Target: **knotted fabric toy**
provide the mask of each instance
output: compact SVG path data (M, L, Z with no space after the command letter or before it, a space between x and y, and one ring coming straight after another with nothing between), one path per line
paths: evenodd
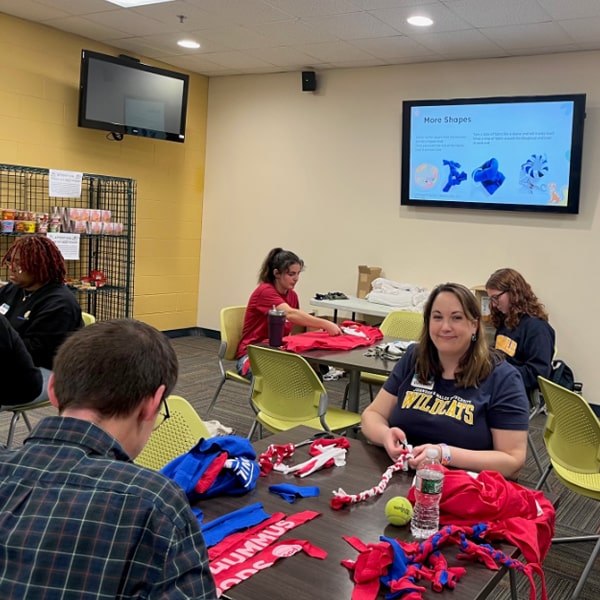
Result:
M420 600L426 589L420 582L429 581L433 590L438 592L446 588L453 589L466 570L462 567L449 567L446 560L438 550L444 546L453 544L459 547L459 558L483 563L489 569L498 570L498 565L517 570L527 576L530 583L530 600L535 600L536 594L533 574L540 575L542 583L542 599L547 600L544 578L539 564L525 564L508 556L485 542L480 535L487 529L483 523L473 527L446 526L422 542L407 542L382 536L378 544L366 544L355 537L343 537L347 542L360 552L356 560L347 559L342 561L342 565L352 571L355 587L352 600L375 600L379 592L380 582L392 592L386 598L402 598L402 600Z
M317 439L310 444L309 453L313 458L294 466L289 466L283 463L285 459L294 455L296 448L303 444L287 444L281 445L271 444L264 453L260 455L258 460L261 471L261 475L265 475L274 470L285 474L292 473L300 477L304 477L322 468L328 468L334 466L344 466L346 453L351 444L345 437L331 439Z
M341 488L333 492L333 496L330 501L330 505L333 509L338 510L350 504L357 503L383 493L387 486L393 474L399 470L408 471L408 459L412 457L412 446L405 443L401 453L393 464L388 467L384 473L379 483L373 487L357 494L351 495L347 493Z

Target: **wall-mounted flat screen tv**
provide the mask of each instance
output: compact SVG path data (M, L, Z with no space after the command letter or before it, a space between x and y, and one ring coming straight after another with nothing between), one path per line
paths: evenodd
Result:
M564 94L548 96L530 96L440 100L408 100L403 102L402 130L401 205L414 206L450 207L577 214L579 209L583 136L586 94Z
M122 56L116 57L82 49L80 78L79 114L78 125L111 132L120 135L127 134L184 143L189 79L188 75L144 64L134 59Z

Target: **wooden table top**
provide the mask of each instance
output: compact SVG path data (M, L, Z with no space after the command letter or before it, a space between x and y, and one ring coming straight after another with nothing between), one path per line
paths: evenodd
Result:
M221 598L235 600L250 600L264 598L271 600L350 600L354 586L349 571L339 563L344 559L356 559L358 553L342 539L342 535L354 535L366 543L377 543L381 535L412 541L409 526L396 527L389 524L383 511L387 500L394 496L407 494L413 478L413 473L395 473L382 495L337 511L333 510L329 504L333 491L341 487L349 494L356 494L377 484L391 462L384 450L356 439L349 439L351 446L347 453L346 466L321 470L303 478L273 472L266 477L259 478L256 489L243 496L224 496L201 501L196 506L203 511L205 522L256 502L261 502L268 513L283 512L288 515L305 510L314 510L323 514L286 534L282 537L305 539L329 552L325 560L311 558L301 552L292 557L280 560L274 565L226 591ZM503 571L491 571L482 565L456 560L457 547L451 545L444 552L450 566L463 564L468 569L454 591L446 590L440 594L432 591L428 582L423 584L428 590L423 597L429 599L459 598L463 600L480 600L486 597L503 575ZM302 486L320 486L320 497L300 498L292 505L267 490L270 485L284 482ZM254 444L258 453L263 452L269 444L297 443L310 437L317 431L306 427L298 427L293 430L266 438ZM308 445L297 449L294 457L285 462L296 464L309 458ZM514 547L502 546L505 552Z

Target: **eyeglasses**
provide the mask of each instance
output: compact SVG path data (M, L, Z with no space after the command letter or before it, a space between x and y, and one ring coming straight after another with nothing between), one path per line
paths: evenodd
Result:
M497 303L499 300L508 290L505 290L495 295L489 296L489 299L491 303Z
M157 415L154 426L153 431L156 431L164 422L170 418L170 414L169 412L168 405L164 397L161 404L162 406Z

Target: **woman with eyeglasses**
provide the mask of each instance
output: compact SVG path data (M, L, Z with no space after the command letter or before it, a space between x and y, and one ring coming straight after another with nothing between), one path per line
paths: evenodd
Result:
M3 257L2 265L8 267L9 283L0 288L0 314L4 315L22 339L36 366L51 371L54 356L58 348L70 333L83 326L80 307L73 294L64 284L66 271L63 256L52 240L42 235L30 235L17 238Z
M265 341L268 337L268 312L274 307L278 310L285 312L286 319L284 335L289 335L294 325L323 329L333 336L342 334L340 327L331 321L313 316L300 309L298 295L294 290L305 263L294 252L277 247L272 249L265 258L259 272L259 284L250 297L246 309L241 340L238 347L236 356L238 374L250 379L252 375L246 349L249 344Z
M529 404L521 378L515 368L504 360L501 354L490 348L485 338L479 305L473 293L462 284L446 283L437 286L429 296L424 309L424 328L418 343L411 346L397 364L372 403L362 413L362 432L372 443L383 446L393 461L402 453L406 443L413 446L413 458L409 460L409 467L416 468L424 459L428 448L435 447L443 464L472 471L494 470L509 478L516 478L526 459L529 418Z
M540 375L546 378L550 376L555 348L555 333L548 321L548 314L528 283L520 273L511 268L503 268L494 272L489 278L485 285L490 301L492 325L496 328L494 347L506 355L506 360L517 368L528 392L538 389L537 377Z

